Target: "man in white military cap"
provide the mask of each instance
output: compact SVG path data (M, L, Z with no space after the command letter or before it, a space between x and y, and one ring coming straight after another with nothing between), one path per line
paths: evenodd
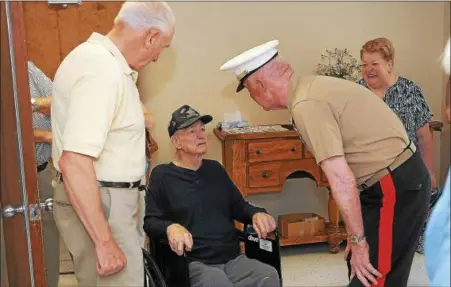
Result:
M369 286L377 283L378 286L407 286L412 261L427 212L429 199L430 181L427 169L414 144L410 141L401 121L377 96L367 89L353 82L331 77L310 75L296 76L293 68L279 56L276 47L279 42L275 40L251 49L231 59L220 68L224 71L232 71L239 80L238 92L246 87L252 97L264 110L289 109L294 125L301 139L314 156L326 175L334 197L345 222L348 235L348 243L345 254L348 265L351 286Z

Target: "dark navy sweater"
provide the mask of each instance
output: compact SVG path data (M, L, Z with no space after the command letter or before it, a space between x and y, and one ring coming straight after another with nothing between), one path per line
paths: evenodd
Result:
M253 215L258 212L266 212L265 209L256 207L245 201L241 194L230 178L221 164L216 161L204 159L199 169L196 171L176 166L172 163L158 165L152 170L146 195L146 207L144 223L144 229L149 237L167 238L166 228L173 223L177 223L183 226L193 235L193 250L186 254L189 261L198 261L208 264L221 264L233 259L240 254L239 241L235 228L234 220L247 224L251 224Z

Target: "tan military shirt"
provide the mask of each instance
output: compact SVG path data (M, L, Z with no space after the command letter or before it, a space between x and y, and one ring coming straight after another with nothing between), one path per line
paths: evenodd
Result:
M292 97L291 108L291 114L295 125L302 140L314 156L318 164L331 157L344 155L359 184L363 182L378 171L390 165L409 143L409 138L400 119L396 115L384 102L369 90L353 82L330 77L312 75L300 77L297 83L295 91Z
M138 90L136 84L137 72L132 70L115 44L105 36L94 33L89 39L74 49L62 62L55 76L54 82L52 104L52 126L53 134L52 155L56 169L60 170L58 163L63 151L70 151L94 157L94 166L98 180L127 182L140 180L144 177L145 169L145 139L144 118Z

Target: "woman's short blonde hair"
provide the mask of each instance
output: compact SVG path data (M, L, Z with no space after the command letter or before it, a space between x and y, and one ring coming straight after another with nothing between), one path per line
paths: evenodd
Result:
M373 53L377 52L381 54L384 60L389 61L394 61L395 51L394 47L390 40L389 40L385 38L376 38L365 43L362 47L360 51L360 57L362 60L364 52L369 53Z

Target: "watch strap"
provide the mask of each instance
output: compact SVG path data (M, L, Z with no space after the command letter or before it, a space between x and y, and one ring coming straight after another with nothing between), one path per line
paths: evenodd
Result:
M364 240L365 240L366 236L365 238L365 235L359 235L361 236L355 235L351 235L350 234L349 239L351 242L351 243L355 244L360 242Z

